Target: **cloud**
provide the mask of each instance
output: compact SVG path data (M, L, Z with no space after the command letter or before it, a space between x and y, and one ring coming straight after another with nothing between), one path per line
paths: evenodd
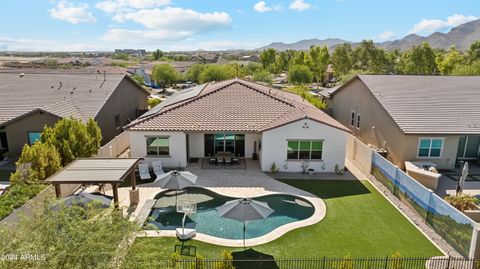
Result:
M272 11L273 9L272 7L268 7L265 2L266 1L261 1L257 3L256 3L253 8L255 11L263 13L266 12Z
M151 40L177 40L184 39L193 35L217 30L228 27L232 19L228 13L222 12L201 13L193 10L173 7L167 7L163 9L144 9L133 12L118 14L114 17L114 21L121 22L131 21L143 25L147 29L137 30L133 30L118 28L110 29L102 38L103 40L121 42L141 42Z
M381 33L375 38L374 39L378 41L383 41L390 40L396 36L395 32L391 31L386 31L382 33Z
M66 21L73 24L86 23L95 23L96 19L90 11L88 10L89 8L88 4L84 3L80 3L77 5L70 3L66 1L59 1L57 6L48 10L51 18L55 19L60 20Z
M479 19L479 17L473 16L466 16L459 14L454 14L445 20L433 19L424 19L412 28L409 33L412 34L430 34L436 31L448 30L461 24L471 21Z
M172 2L169 0L107 0L98 2L95 6L96 8L108 13L114 13L131 11L134 9L142 9L151 8L169 5Z
M16 38L0 37L0 50L13 51L36 51L34 52L43 51L90 51L107 50L108 48L101 46L97 44L89 44L73 43L73 44L50 40L34 39L20 38Z
M290 4L289 8L293 10L302 11L307 10L312 6L308 3L304 2L304 0L295 0Z

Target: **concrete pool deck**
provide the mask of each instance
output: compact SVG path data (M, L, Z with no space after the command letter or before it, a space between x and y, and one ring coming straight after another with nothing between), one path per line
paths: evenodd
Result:
M326 214L326 206L323 200L312 194L279 181L264 173L260 169L259 163L252 160L246 160L246 169L225 170L217 169L202 169L200 164L194 164L187 166L187 170L198 176L197 185L205 188L222 195L237 198L252 198L272 194L284 194L295 195L307 200L313 205L315 209L314 214L307 219L286 224L279 227L267 234L259 237L245 240L245 246L254 246L274 241L289 231L303 227L315 224L322 220ZM147 218L154 203L154 199L157 194L166 190L156 187L143 186L139 182L138 187L140 200L138 206L134 207L130 207L129 195L130 187L123 187L118 189L119 195L119 205L129 217L131 221L135 221L140 224L143 224ZM217 245L233 247L243 247L243 240L235 240L216 237L200 233L197 233L195 240ZM147 230L141 233L148 237L176 236L174 230ZM111 194L112 190L108 190L105 194Z

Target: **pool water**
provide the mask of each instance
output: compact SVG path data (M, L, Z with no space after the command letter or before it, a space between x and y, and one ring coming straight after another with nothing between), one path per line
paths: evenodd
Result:
M243 239L243 222L224 218L219 215L215 208L234 198L219 195L206 189L198 188L189 188L177 196L178 201L197 201L197 212L188 217L185 226L188 228L195 228L197 232L217 237L228 239ZM276 194L253 198L258 201L266 202L275 212L265 219L261 220L248 221L246 224L246 239L262 236L285 224L306 219L313 215L314 209L310 202L302 198L291 195ZM161 193L156 197L157 201L149 216L144 226L145 229L173 230L181 226L183 214L175 212L175 196L171 194Z

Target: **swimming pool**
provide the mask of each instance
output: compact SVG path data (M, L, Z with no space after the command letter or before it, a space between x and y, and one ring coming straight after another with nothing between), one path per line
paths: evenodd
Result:
M197 202L197 212L186 219L186 228L195 228L197 232L226 239L243 239L243 223L238 221L220 217L216 208L226 202L237 198L223 196L209 190L201 188L188 188L178 194L178 201L193 201ZM312 204L308 201L302 198L296 196L283 194L274 194L252 198L258 201L266 202L275 212L265 219L261 220L256 220L247 222L246 229L246 239L256 238L269 233L279 227L286 224L306 219L313 215L315 210ZM157 200L144 226L145 230L174 230L181 226L183 214L176 213L174 192L164 192L159 194L155 197Z

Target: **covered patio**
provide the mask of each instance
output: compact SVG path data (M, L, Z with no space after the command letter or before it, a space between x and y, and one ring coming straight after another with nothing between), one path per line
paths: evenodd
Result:
M62 197L61 189L61 185L69 185L74 187L79 186L96 185L103 186L107 184L110 184L112 188L114 205L117 209L119 205L119 200L118 187L128 177L130 178L131 188L132 189L130 197L131 202L138 201L138 191L136 188L136 184L135 169L140 159L136 158L91 158L87 159L77 159L46 180L49 183L55 186L56 197L58 198Z

